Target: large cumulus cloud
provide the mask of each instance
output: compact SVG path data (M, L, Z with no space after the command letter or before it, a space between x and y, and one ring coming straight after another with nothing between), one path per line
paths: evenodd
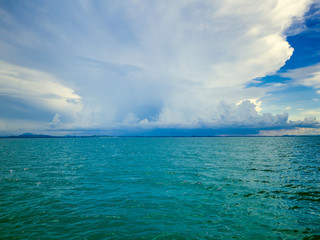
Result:
M65 91L59 99L65 99L59 104L54 104L51 98L37 92L34 98L41 98L48 104L41 104L50 114L50 120L46 120L48 128L107 129L124 127L183 128L207 126L211 127L228 126L246 126L257 127L286 125L288 115L258 114L250 101L242 101L248 99L258 99L266 93L266 89L245 87L251 80L276 72L289 59L293 52L285 37L284 33L297 20L301 21L310 4L308 0L222 1L139 1L80 1L76 2L62 1L57 2L23 3L3 7L0 18L1 26L0 48L3 62L10 63L18 72L21 66L32 71L36 69L57 79L60 85L55 85L57 89ZM28 77L30 85L24 88L24 99L28 100L28 105L35 111L39 111L39 101L29 101L33 91L33 81ZM9 81L3 80L3 87L7 86ZM10 92L6 96L14 97Z

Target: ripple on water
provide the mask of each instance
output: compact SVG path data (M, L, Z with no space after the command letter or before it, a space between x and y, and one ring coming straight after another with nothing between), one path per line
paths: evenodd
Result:
M320 213L319 169L320 149L320 138L297 138L98 138L76 139L1 139L0 144L0 229L0 239L181 239L319 239Z

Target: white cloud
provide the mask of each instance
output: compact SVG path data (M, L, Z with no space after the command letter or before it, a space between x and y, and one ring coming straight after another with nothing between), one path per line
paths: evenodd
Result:
M245 100L239 104L235 107L223 105L224 108L223 113L220 118L220 122L226 126L230 127L235 126L242 126L258 128L265 128L269 127L286 126L288 118L288 113L278 114L274 115L270 113L266 113L260 114L257 110L257 105L249 100Z
M134 127L151 128L155 127L166 128L170 128L174 127L179 128L195 129L200 128L234 128L238 127L251 128L261 128L284 127L288 127L288 114L286 113L274 115L270 113L266 113L260 114L257 110L257 105L249 100L245 100L240 103L233 105L226 104L225 102L220 102L215 110L217 113L214 118L202 118L197 115L192 116L191 114L187 115L183 112L171 111L171 109L165 109L156 121L149 121L148 119L144 119L138 123L135 118L135 125L121 125L127 127Z
M156 7L151 3L146 1L136 1L129 12L129 17L132 21L134 29L138 29L138 38L142 46L140 53L137 57L139 63L143 68L149 79L166 85L171 90L170 94L166 95L162 109L159 114L158 122L169 124L187 123L192 124L198 121L211 122L218 118L217 106L221 100L233 104L244 99L253 99L263 95L263 90L259 90L260 95L243 88L251 79L264 76L278 70L292 54L293 50L286 41L283 32L292 22L293 17L301 18L306 10L308 1L266 1L262 3L258 1L203 1L175 2L169 6L164 2L158 3ZM137 2L143 6L138 8Z
M245 89L243 86L255 78L264 76L278 70L292 54L293 50L286 41L283 33L290 25L294 18L301 18L307 9L308 1L266 1L262 3L258 1L210 1L176 3L169 7L164 3L159 3L155 8L151 2L137 1L139 4L143 3L143 7L129 11L129 18L133 19L134 27L139 28L138 38L142 43L141 55L137 58L149 78L167 85L170 90L170 94L165 95L165 100L157 118L147 122L162 126L193 126L200 122L212 124L218 121L221 113L218 105L222 100L231 105L246 99L257 99L265 94L266 89L259 89L255 92L250 89ZM140 19L148 11L147 18ZM161 79L154 78L161 75Z
M286 122L287 115L260 115L256 110L260 110L260 99L268 89L244 87L252 80L276 72L291 57L293 50L286 40L284 33L294 21L302 18L311 1L307 0L270 0L258 1L254 0L238 1L233 0L219 1L157 1L136 0L111 2L80 1L80 6L70 2L61 2L61 6L53 9L59 12L50 18L42 12L44 7L33 6L36 14L26 15L34 20L32 25L22 28L14 15L6 14L7 23L16 26L2 31L11 41L0 37L0 47L6 59L11 59L16 65L7 65L1 68L1 87L7 96L14 96L25 100L31 104L50 109L51 117L58 113L65 119L65 115L74 116L72 127L95 128L109 128L124 124L133 126L140 125L156 127L181 127L232 125L276 125ZM32 52L41 52L43 59L51 59L50 64L40 62L36 59L29 60L31 54L21 54L19 48ZM28 63L47 70L41 72L16 66ZM16 39L20 33L25 33L24 41ZM59 84L55 77L44 72L50 72L61 79ZM246 99L255 99L251 105ZM62 22L66 17L70 21ZM78 90L76 95L72 89Z
M57 111L64 115L67 120L69 117L69 122L75 120L76 116L82 109L81 97L75 93L72 89L61 84L56 77L44 72L7 63L8 62L0 61L0 96L2 101L1 104L2 108L7 108L12 112L2 112L1 118L2 122L2 128L9 128L14 129L25 125L18 121L26 117L25 115L29 114L29 120L24 119L27 127L32 127L32 118L35 126L48 127L49 121L41 123L42 117L41 115L55 116L53 121L56 125L61 115L59 114L55 114Z
M293 135L320 135L320 129L318 128L304 128L296 127L298 128L290 129L271 130L264 130L260 131L259 135L264 136L274 136Z
M310 119L315 119L318 118L319 120L320 116L320 108L311 108L307 110L303 109L297 109L301 111L300 112L296 114L295 113L295 118L292 119L295 119L297 121L300 119L305 119L304 121L305 123L306 119L309 119L308 122L310 122Z
M61 120L60 120L62 116L61 115L57 113L58 114L55 114L51 123L50 124L52 128L60 128Z
M225 87L245 84L252 79L277 71L292 54L293 50L286 41L283 32L291 24L293 16L302 16L306 7L306 1L266 1L262 2L256 1L222 1L178 2L168 5L164 2L158 3L156 8L153 3L143 1L137 1L145 7L137 9L138 5L133 5L128 17L133 21L135 28L139 29L138 38L142 44L142 55L139 60L152 74L165 71L167 79L187 80L210 87Z
M320 64L316 64L311 66L290 70L281 74L281 76L293 79L293 83L297 85L301 85L315 88L320 95Z

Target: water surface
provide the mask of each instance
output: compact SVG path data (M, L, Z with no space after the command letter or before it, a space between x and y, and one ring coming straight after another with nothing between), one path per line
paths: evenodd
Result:
M0 239L247 239L320 239L320 137L237 137L235 138L108 138L34 139L0 139Z

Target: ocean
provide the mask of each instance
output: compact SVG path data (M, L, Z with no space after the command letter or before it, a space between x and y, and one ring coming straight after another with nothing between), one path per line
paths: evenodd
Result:
M0 239L187 239L320 239L320 137L179 137L163 137L96 138L0 139Z

